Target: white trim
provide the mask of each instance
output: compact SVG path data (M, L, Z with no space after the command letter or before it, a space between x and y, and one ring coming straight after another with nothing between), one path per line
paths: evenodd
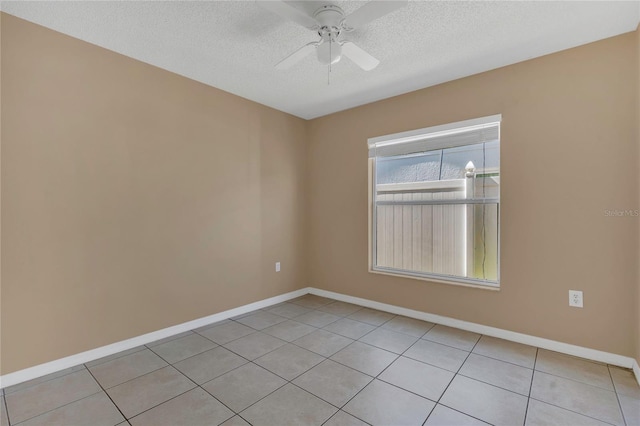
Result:
M367 139L369 149L390 145L411 142L416 140L420 140L449 135L450 134L461 133L474 130L479 129L500 123L502 118L501 114L488 116L435 126L392 134Z
M168 337L249 312L283 302L310 293L309 287L298 290L262 300L239 307L149 333L111 344L63 358L0 376L0 388L4 388L88 362L129 349L153 342L160 339Z
M640 376L640 368L633 358L584 347L515 332L456 319L409 309L401 307L315 288L311 287L309 290L311 294L334 299L400 315L431 322L477 333L537 347L596 361L626 368L633 368L637 380Z
M450 179L452 180L432 181L425 181L401 183L381 184L376 184L376 190L378 193L383 192L400 192L407 191L411 192L424 191L430 191L451 189L456 190L464 190L466 179Z
M489 290L500 291L500 285L498 281L483 280L458 276L430 273L425 273L417 271L406 270L389 267L383 267L373 266L368 270L371 273L418 280L442 284L454 285L472 288Z
M5 375L0 377L0 388L4 388L110 355L226 319L292 299L309 293L413 318L419 319L507 340L551 350L562 353L626 368L631 368L640 386L640 366L635 359L615 354L497 328L428 313L315 288L308 287L212 315L153 332L29 368Z

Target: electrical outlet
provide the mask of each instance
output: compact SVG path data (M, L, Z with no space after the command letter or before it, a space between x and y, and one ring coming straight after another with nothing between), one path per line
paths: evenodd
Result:
M582 291L574 290L569 290L569 306L582 308L583 306L583 293Z
M280 272L281 269L280 262L276 262L275 265L275 270L276 272Z

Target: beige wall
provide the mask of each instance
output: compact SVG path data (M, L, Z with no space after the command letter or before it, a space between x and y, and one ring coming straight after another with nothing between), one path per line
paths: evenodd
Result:
M636 218L606 218L604 209L638 209L640 182L636 177L640 157L639 142L638 78L640 31L306 122L170 73L3 14L0 21L2 138L0 167L2 239L0 373L11 372L296 289L307 285L625 355L640 355L638 241L640 230ZM492 292L367 273L367 138L497 113L503 114L502 163L502 291ZM585 291L585 309L569 309L567 289ZM283 272L273 273L273 262L282 261Z
M2 53L2 20L0 14L0 374L2 374L2 326L2 317L1 313L2 299L2 279L1 275L2 267L2 252L1 248L2 234L1 232L2 228L1 224L2 208L2 178L1 180L2 172L2 154L1 156L2 148L2 110L1 106L2 92Z
M635 82L637 90L636 108L637 116L637 144L639 148L638 164L640 165L640 24L636 30L636 47L637 69L636 80ZM640 260L637 265L639 269L638 275L639 275L636 297L637 304L636 305L637 314L636 321L636 343L636 360L640 365ZM638 245L640 251L640 231L639 233ZM640 181L640 173L638 173L638 178Z
M305 121L7 15L2 13L2 161L2 354L2 375L14 371L304 287L305 283ZM282 261L282 272L275 274L273 262Z
M309 172L310 284L319 288L633 357L637 330L637 301L632 297L638 284L638 218L605 218L604 209L637 209L639 195L636 90L629 90L637 83L636 34L632 33L319 118L310 122ZM496 292L367 273L367 138L499 113L502 117L501 169L502 183L501 291ZM584 290L584 309L568 307L568 289Z

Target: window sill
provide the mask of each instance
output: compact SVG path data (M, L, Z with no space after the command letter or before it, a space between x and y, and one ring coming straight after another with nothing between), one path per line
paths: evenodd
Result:
M476 284L468 282L457 280L454 278L450 279L446 279L433 276L427 276L413 275L409 273L402 273L384 270L370 268L369 271L371 273L390 276L398 277L443 284L459 286L492 291L500 291L500 287L499 283L495 284L489 284L485 285L481 284Z

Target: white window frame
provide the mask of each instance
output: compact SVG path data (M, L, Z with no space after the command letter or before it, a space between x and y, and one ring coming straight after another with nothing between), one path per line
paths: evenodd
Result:
M377 242L376 191L377 186L375 164L376 157L371 155L372 150L393 145L406 144L414 142L444 137L487 127L498 125L498 133L503 116L499 114L490 116L398 133L368 139L369 156L368 171L368 228L369 272L374 273L422 280L491 290L500 290L500 230L502 221L500 215L500 196L498 196L497 207L498 216L497 223L497 277L495 281L432 273L376 266L377 253L376 240ZM448 181L432 181L434 185L446 186ZM435 150L448 147L448 146L435 146L431 149ZM397 184L398 185L405 185L409 188L413 183ZM391 183L389 187L396 185Z

